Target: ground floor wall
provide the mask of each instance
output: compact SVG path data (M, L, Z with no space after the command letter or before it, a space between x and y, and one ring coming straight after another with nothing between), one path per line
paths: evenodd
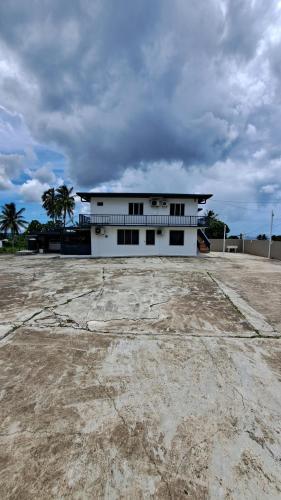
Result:
M100 257L143 256L197 256L197 228L181 228L177 227L161 228L161 234L157 234L157 228L149 227L104 227L105 234L95 235L95 227L91 227L91 252L93 256ZM117 233L118 229L134 229L139 231L139 244L135 245L117 244ZM184 231L184 245L170 245L170 231L180 231ZM146 230L155 230L155 245L146 245Z

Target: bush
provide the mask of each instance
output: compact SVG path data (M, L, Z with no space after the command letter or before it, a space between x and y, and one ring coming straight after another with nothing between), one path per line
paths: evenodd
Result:
M14 246L12 241L9 237L8 241L3 243L3 247L1 248L0 249L0 253L3 254L12 253L12 254L20 250L28 249L27 248L27 239L25 234L20 234L15 236Z
M10 246L6 246L1 248L0 249L0 254L12 254L16 253L17 249Z

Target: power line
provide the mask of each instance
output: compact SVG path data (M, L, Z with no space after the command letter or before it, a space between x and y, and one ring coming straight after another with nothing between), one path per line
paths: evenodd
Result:
M257 201L244 201L232 200L228 200L210 199L209 201L210 203L219 202L227 203L240 204L257 204L255 205L263 204L267 205L274 204L281 205L281 201L263 201L265 202Z
M228 202L233 206L231 207L236 208L243 209L249 211L253 211L257 212L258 210L262 208L264 209L264 205L263 207L259 207L258 205L259 205L258 203L256 204L257 206L256 208L254 208L240 204L237 204L233 202ZM219 203L224 203L222 202L216 202ZM270 203L268 206L270 207ZM230 206L229 208L231 208ZM281 203L280 204L281 206ZM275 206L276 208L276 205Z

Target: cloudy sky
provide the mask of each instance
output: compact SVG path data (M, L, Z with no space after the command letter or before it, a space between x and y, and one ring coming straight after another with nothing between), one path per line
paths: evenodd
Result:
M230 225L232 233L246 232L252 235L268 230L270 209L275 208L275 233L281 233L281 2L269 0L56 0L2 0L0 4L0 203L15 201L19 207L25 206L27 218L44 218L44 213L39 204L42 191L65 182L78 190L158 191L214 193L213 201L207 206L216 210Z

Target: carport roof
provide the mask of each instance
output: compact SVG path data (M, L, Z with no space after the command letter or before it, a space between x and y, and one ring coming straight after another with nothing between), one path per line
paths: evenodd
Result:
M207 199L213 196L212 194L201 194L179 193L137 193L133 192L127 193L117 192L111 193L113 192L77 192L77 195L80 196L82 201L89 202L93 198L157 198L192 199L198 199L198 203L205 203Z

